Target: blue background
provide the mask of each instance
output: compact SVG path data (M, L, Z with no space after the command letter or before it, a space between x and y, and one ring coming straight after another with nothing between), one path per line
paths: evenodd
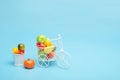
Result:
M0 0L0 80L17 80L15 79L24 80L120 80L120 1L118 0ZM29 70L25 69L22 67L15 67L13 63L13 55L11 50L12 48L17 46L18 43L25 43L26 47L26 50L25 59L30 58L36 59L37 54L37 50L35 45L36 41L36 36L39 34L44 34L48 37L52 38L56 38L58 33L61 33L63 37L64 47L72 56L72 63L71 68L67 70L61 69L56 66L52 66L48 68L44 69L40 68L36 65L34 69Z

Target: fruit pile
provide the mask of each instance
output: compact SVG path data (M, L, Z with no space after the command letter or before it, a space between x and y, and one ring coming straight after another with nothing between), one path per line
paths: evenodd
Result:
M41 35L37 36L37 41L36 45L38 48L38 54L39 58L46 59L50 59L54 58L55 54L55 51L56 47L51 41L51 40L44 35Z
M25 52L25 45L21 43L17 45L19 46L17 48L13 48L12 50L14 54L24 54Z

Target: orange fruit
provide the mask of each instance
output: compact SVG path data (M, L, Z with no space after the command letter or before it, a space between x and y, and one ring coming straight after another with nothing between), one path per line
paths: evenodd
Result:
M30 69L34 67L35 63L36 62L32 59L28 59L24 61L24 67L28 69Z

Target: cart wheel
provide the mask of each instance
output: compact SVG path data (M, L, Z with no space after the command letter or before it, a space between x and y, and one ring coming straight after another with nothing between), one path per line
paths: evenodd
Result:
M42 59L40 58L36 61L38 61L38 65L41 67L48 67L49 65L49 61L46 59Z
M69 53L63 50L62 50L58 52L57 52L56 56L57 54L57 65L61 68L65 68L65 69L70 67L71 60L70 62L71 58L71 57Z

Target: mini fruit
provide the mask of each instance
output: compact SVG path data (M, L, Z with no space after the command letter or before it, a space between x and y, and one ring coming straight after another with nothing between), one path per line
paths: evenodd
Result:
M20 55L21 54L24 54L25 51L23 50L19 50Z
M40 47L41 43L39 42L35 44L37 45L35 46Z
M12 50L14 54L19 54L19 52L18 48L13 48Z
M39 50L38 53L38 55L43 54L44 54L46 53L42 50Z
M39 42L44 43L46 40L46 36L42 35L38 35L40 36L37 36L37 42Z
M28 59L24 61L24 67L28 69L30 69L34 68L35 63L33 59Z
M43 50L39 50L41 51L38 51L38 54L39 58L45 58L46 56L45 52Z
M55 54L53 53L55 52L52 52L47 55L49 59L50 58L53 58Z
M51 46L51 43L50 38L49 40L48 37L44 43L46 47Z
M39 57L43 59L44 58L47 56L44 54L40 54L40 56Z
M53 51L53 49L50 45L49 47L45 47L44 50L45 53L48 54Z
M42 42L39 47L42 51L45 47L45 46Z
M52 44L51 47L53 50L54 52L56 49L56 48L55 44Z
M18 49L20 50L24 50L25 49L25 45L21 43L19 44L18 45Z

